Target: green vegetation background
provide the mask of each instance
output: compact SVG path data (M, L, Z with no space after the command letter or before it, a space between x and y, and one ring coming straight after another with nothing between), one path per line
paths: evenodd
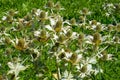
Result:
M96 20L101 22L102 23L110 24L112 23L113 25L114 21L114 20L111 19L113 18L105 18L104 16L104 12L102 6L105 2L112 3L120 3L120 0L107 0L109 1L103 0L59 0L60 3L61 3L62 7L63 7L67 10L63 11L61 11L60 14L66 19L70 19L74 17L77 19L79 19L79 12L82 8L86 7L87 8L91 11L94 12L89 18L89 20L95 19ZM19 11L19 16L21 17L23 16L33 8L38 8L43 9L44 4L47 3L48 0L0 0L0 18L2 18L2 17L5 13L7 11L10 9L14 9ZM119 56L120 52L120 47L118 50L118 55L115 54L115 55L118 59L118 60L114 62L106 61L105 64L102 64L102 68L104 69L104 74L99 74L93 79L96 80L120 80L120 54ZM118 14L119 15L115 15L115 17L118 23L120 20L120 15ZM114 51L112 47L110 47L109 52L113 54L114 54ZM52 1L57 2L58 0L54 0ZM97 78L99 77L101 76L101 78Z

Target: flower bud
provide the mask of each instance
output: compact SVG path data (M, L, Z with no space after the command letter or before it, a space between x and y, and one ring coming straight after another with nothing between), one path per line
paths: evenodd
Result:
M53 8L54 6L54 2L53 2L49 0L46 6L49 8Z
M102 51L104 52L101 52L102 56L102 60L106 60L108 56L106 51Z
M65 53L61 53L58 57L61 59L63 59L65 57Z
M96 20L92 20L91 23L91 25L97 25L97 21Z
M3 32L5 31L5 27L3 25L1 28L0 26L0 31Z
M116 28L117 32L120 32L120 23L118 24L117 24Z
M22 39L19 39L15 46L15 48L19 50L23 50L27 48L29 46L27 45L26 44L25 39L21 38Z
M73 17L70 21L71 25L75 25L76 23L76 19L74 18Z
M10 44L11 43L11 39L9 37L5 37L5 42L6 44Z
M66 37L64 35L60 35L58 39L58 40L59 43L63 43L65 41Z
M32 19L32 15L30 13L26 13L28 14L23 18L27 21L33 20Z
M87 15L89 11L88 10L87 8L83 8L82 13L85 15Z
M40 14L39 18L41 19L45 19L46 17L46 12L44 11L43 10Z
M2 75L0 75L0 80L4 80Z
M8 13L9 13L10 16L14 16L15 12L13 9L10 9Z
M21 30L24 26L22 22L19 22L18 27L17 25L17 30Z
M66 34L67 38L70 38L72 35L72 31L70 29Z
M40 36L42 38L46 38L47 36L46 35L46 31L42 30Z
M95 44L99 44L101 42L101 38L99 33L95 33L93 36L93 41Z
M102 28L101 25L97 25L96 27L96 31L99 32L103 29Z
M70 61L74 64L76 62L77 58L77 54L75 53L74 52L70 58Z
M12 53L13 50L11 48L7 48L5 52L5 54L9 54L8 55Z
M57 2L55 6L56 9L59 10L60 10L61 6L59 2Z
M56 23L54 30L57 32L60 32L62 27L62 21L60 20L59 19Z
M113 25L109 24L108 27L108 31L111 32L113 28Z
M120 37L116 36L115 35L114 42L119 43L119 38Z
M17 45L23 48L25 44L25 40L22 38L18 40L18 44Z
M80 46L83 42L84 38L84 34L80 34L78 38L78 42Z
M7 15L6 21L7 19L8 22L12 22L13 21L13 17L11 15Z
M85 65L79 70L83 73L85 73L87 70L87 66Z
M81 22L84 22L85 19L84 16L80 16L79 18Z
M33 14L35 14L37 11L36 7L35 9L34 7L31 12Z

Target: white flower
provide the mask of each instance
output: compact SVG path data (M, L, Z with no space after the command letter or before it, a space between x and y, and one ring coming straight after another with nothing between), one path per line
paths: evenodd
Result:
M2 19L4 21L8 18L5 16L3 16Z
M92 64L96 64L97 63L96 56L91 58L89 57L87 57L87 63Z
M95 30L93 29L95 29L97 25L101 25L101 23L99 22L95 23L97 24L92 24L92 21L89 21L90 26L91 24L91 29Z
M105 15L107 17L111 16L109 15L111 14L106 12Z
M31 53L31 57L32 57L31 61L33 61L37 60L40 55L40 53L37 48L33 49L34 48L29 49L35 53L33 54L37 54L36 55L35 59Z
M40 31L34 31L34 36L38 37L40 35Z
M54 31L52 27L49 25L45 25L45 29L46 28L51 31Z
M93 40L93 36L89 35L85 37L85 43L89 44L93 44L92 41Z
M26 67L19 63L16 63L8 62L8 65L11 70L7 72L9 73L7 74L13 74L14 73L17 77L19 73L19 72L24 70L28 67Z
M95 75L96 75L101 72L102 74L103 72L103 70L101 69L96 69L94 70L93 71Z
M58 21L53 18L49 18L51 26L54 26L56 23Z
M77 79L73 79L73 76L70 71L69 73L66 69L65 72L64 72L62 77L64 77L60 80L75 80Z
M79 34L77 32L73 32L71 36L72 39L74 39L78 38Z
M108 54L107 56L107 60L112 60L113 58L112 59L113 55L114 54Z
M22 63L16 62L18 63L12 62L8 62L8 66L10 69L7 74L9 75L10 74L14 74L15 76L15 78L17 78L19 74L19 72L24 71L27 67L28 69L28 64L27 66L23 66L22 64L24 61Z
M38 10L34 13L38 16L39 16L41 12L41 10L40 9L36 9Z
M81 68L85 66L86 67L86 71L85 72L81 72L80 75L81 78L83 78L89 75L91 75L91 73L92 69L93 71L92 66L91 64L83 65L81 63Z

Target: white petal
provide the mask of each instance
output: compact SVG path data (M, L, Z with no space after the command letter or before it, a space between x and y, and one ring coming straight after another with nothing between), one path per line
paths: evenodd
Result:
M6 15L5 17L4 15L2 19L3 21L7 19Z
M55 25L56 23L56 21L54 19L50 18L50 22L51 26Z
M34 37L35 35L36 37L40 35L40 31L35 31L34 33Z
M14 69L15 67L13 63L9 62L8 61L8 65L10 69Z
M49 29L47 30L53 31L52 27L50 25L46 25L45 28Z
M92 65L90 64L87 65L87 70L90 71L92 70Z
M12 70L9 70L7 74L7 75L12 74L16 71Z
M89 63L94 64L98 63L97 62L95 57L94 57L90 59L89 62Z

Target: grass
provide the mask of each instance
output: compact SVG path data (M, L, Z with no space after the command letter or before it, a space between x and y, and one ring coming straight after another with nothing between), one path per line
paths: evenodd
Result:
M0 75L6 75L6 74L9 69L7 63L8 62L9 62L11 58L10 54L9 56L3 56L3 55L8 47L9 48L13 49L12 53L13 51L12 57L15 57L19 55L19 52L21 55L19 56L23 58L22 59L28 58L25 63L25 65L30 64L28 69L27 69L19 74L20 76L20 80L38 80L40 79L34 76L40 72L45 74L41 77L48 77L48 79L46 80L53 80L52 74L57 72L57 65L55 60L56 60L55 58L51 59L51 54L47 54L50 48L46 46L45 49L42 50L42 53L44 53L40 59L35 61L36 62L30 62L31 56L27 54L31 52L29 51L20 51L16 49L11 45L5 45L0 45L0 64L1 62L2 66L0 66ZM120 17L119 12L113 12L113 17L105 17L105 11L102 6L105 2L108 3L114 3L112 4L118 3L120 4L119 0L111 0L107 1L103 0L80 0L82 1L74 0L59 0L60 4L66 9L62 11L61 10L59 14L64 17L63 18L64 20L69 19L75 18L77 22L78 21L79 23L79 17L82 15L78 12L84 8L88 8L91 12L93 12L89 17L88 15L88 20L87 22L91 20L97 20L97 21L107 25L110 24L116 24L114 19L113 18L114 16L118 24L120 21ZM103 68L103 73L99 73L95 76L89 77L93 80L120 80L120 57L120 44L118 44L118 49L116 53L116 45L109 45L107 52L113 54L117 60L111 61L102 61L104 62L99 61L98 66L101 66L102 70ZM0 0L0 19L8 10L13 9L19 11L18 15L15 17L21 17L21 18L26 15L26 14L32 10L32 8L37 8L44 9L44 7L43 7L47 2L47 0L24 0ZM75 31L79 33L90 34L94 34L94 31L92 30L83 30L78 28L80 27L72 26L73 31ZM64 64L64 62L62 62L59 64L62 72L64 72L66 67L69 72L72 68L73 73L75 73L75 69L69 61L68 63L68 67L64 66L63 66L60 64ZM77 49L76 42L78 41L74 41L70 43L70 49L74 51ZM21 37L23 37L24 35L21 36L21 32L13 33L8 32L14 36L10 36L10 38ZM30 46L34 45L34 49L37 45L43 46L44 44L43 42L43 44L36 41ZM12 27L12 24L8 23L3 23L5 24L0 24L0 27L4 26L3 25L7 27L8 26ZM25 34L28 35L33 34L29 32L31 31L28 27L28 33ZM107 30L106 32L101 32L101 34L106 35L108 34ZM87 56L91 54L91 53L91 51L87 51L89 53ZM120 33L118 32L117 36L120 37ZM106 44L104 45L102 45L101 48L106 46ZM56 0L52 0L56 3L58 1ZM114 35L116 32L113 31L113 34L110 35ZM88 76L87 78L84 78L84 80L88 80ZM88 44L88 48L89 47L91 48L91 44L90 46ZM40 50L43 47L39 47ZM10 78L11 76L12 75L8 76ZM38 25L38 23L35 24ZM25 31L24 29L23 32ZM79 80L78 78L77 80Z

